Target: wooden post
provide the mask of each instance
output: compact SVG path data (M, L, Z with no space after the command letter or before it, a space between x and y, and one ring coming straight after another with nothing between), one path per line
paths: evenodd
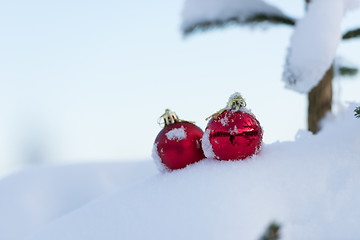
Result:
M333 67L332 65L329 70L325 74L322 79L317 86L312 89L308 94L308 130L315 134L321 129L320 123L321 119L325 116L327 112L331 111L332 103L332 79L334 78ZM312 0L305 0L307 5Z
M334 76L333 70L333 66L326 72L323 78L316 87L313 88L308 94L308 130L316 134L320 129L320 124L321 119L325 116L327 112L331 111L332 103L332 80Z

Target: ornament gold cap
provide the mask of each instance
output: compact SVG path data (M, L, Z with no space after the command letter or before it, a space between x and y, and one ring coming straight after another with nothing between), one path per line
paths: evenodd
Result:
M161 126L166 126L172 124L173 124L180 121L178 117L175 112L173 112L169 109L165 109L165 113L161 115L158 121L158 124Z
M194 123L196 122L183 120L179 118L178 117L175 112L173 112L169 109L165 109L165 113L160 116L158 120L158 123L159 125L164 127L168 125L173 124L177 122L186 122L195 124Z
M237 111L241 109L242 107L246 107L247 104L246 103L244 99L239 92L236 92L230 96L226 107L213 114L205 119L206 121L214 117L216 117L222 113L226 110L233 110Z
M241 95L240 93L236 92L230 96L229 99L227 106L227 109L235 110L239 110L242 107L246 107L246 103L244 99Z

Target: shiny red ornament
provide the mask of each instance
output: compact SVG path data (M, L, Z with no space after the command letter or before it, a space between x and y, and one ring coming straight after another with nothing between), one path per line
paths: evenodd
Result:
M201 160L205 158L202 148L201 140L203 135L203 131L198 127L192 123L185 121L179 120L174 113L175 119L170 119L170 122L165 121L165 127L160 131L155 140L153 154L153 158L161 164L160 168L171 170L179 169L184 168L188 165L196 162Z
M240 104L236 105L229 101L228 108L221 111L213 116L207 126L203 139L203 147L206 157L221 160L242 160L257 153L260 149L262 142L263 131L259 122L252 113L247 110Z

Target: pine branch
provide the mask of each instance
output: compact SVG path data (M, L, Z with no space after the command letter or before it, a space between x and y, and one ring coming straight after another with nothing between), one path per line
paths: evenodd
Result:
M230 18L225 20L221 20L209 21L200 22L184 29L183 32L184 35L188 35L198 31L204 31L211 30L215 28L219 28L224 27L235 24L242 25L246 24L269 23L279 25L281 24L290 26L294 26L296 21L292 18L285 16L275 15L257 14L252 16L245 19L245 20L235 17Z
M343 35L342 39L345 40L351 39L354 38L359 38L360 36L360 28L356 29L354 29L347 32Z
M295 20L291 18L286 16L272 15L260 14L258 14L254 16L247 19L246 23L257 23L266 22L274 24L281 24L285 25L294 26L295 24Z
M343 66L339 66L338 71L339 75L345 77L353 77L357 75L359 70L359 69L355 67Z
M280 229L280 225L274 222L272 222L268 227L265 232L264 235L258 240L276 240L280 239L280 235L279 231Z
M357 75L359 71L358 67L356 65L352 63L340 56L336 56L334 60L333 67L334 65L334 74L335 76L346 77L353 77Z
M360 118L360 106L359 106L354 110L355 114L354 114L356 118Z

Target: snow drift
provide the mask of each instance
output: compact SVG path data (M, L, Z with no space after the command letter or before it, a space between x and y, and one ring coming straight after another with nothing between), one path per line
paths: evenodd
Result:
M127 163L92 163L53 167L35 167L26 171L15 174L5 178L0 181L0 240L19 240L40 229L55 219L59 218L67 213L72 211L103 195L112 193L155 174L157 171L152 162L147 162Z

